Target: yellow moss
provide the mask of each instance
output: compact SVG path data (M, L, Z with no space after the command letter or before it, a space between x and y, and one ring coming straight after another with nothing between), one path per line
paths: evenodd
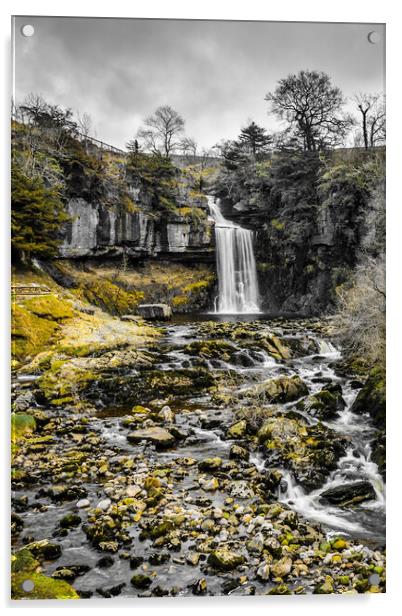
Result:
M12 442L17 442L23 438L28 436L34 432L36 428L36 423L34 417L28 414L22 413L12 413L11 418L11 436Z
M39 573L22 571L12 575L11 590L11 599L79 599L79 596L72 586L63 580L56 580ZM31 592L26 592L23 588L23 583L30 580L34 586Z
M46 318L50 320L59 321L73 317L74 313L71 303L65 300L64 301L51 294L45 296L35 297L28 299L23 302L24 307L32 313L37 316Z
M11 326L12 346L12 358L22 361L28 356L35 355L49 347L52 343L56 334L60 328L59 324L55 321L40 317L32 313L26 308L18 304L14 304L12 310L12 322Z

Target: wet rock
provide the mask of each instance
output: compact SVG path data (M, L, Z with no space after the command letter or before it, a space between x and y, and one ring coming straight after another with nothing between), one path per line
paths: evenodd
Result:
M91 567L87 565L64 565L56 568L51 577L55 579L62 579L68 581L73 582L77 577L85 575L89 570L90 572Z
M33 556L39 559L48 560L56 560L61 556L62 550L61 546L59 544L53 543L46 539L34 542L33 542L25 546L25 549L32 553Z
M81 521L82 521L80 516L76 514L72 513L68 513L70 514L66 514L63 518L62 517L59 524L61 528L63 528L67 529L76 527L80 525Z
M96 564L97 567L102 569L111 567L114 563L114 559L111 555L107 555L101 558L100 558Z
M16 536L17 535L22 531L24 527L24 523L21 517L17 515L14 511L11 515L11 532L12 536Z
M250 455L249 451L245 448L235 444L230 448L229 458L233 460L248 461Z
M219 487L219 482L217 478L215 477L210 478L212 479L201 477L200 476L199 481L199 482L202 488L207 491L216 491Z
M381 474L385 482L386 476L386 435L385 431L380 431L374 438L371 444L372 450L372 455L371 457L372 461L376 463Z
M219 548L210 553L207 560L208 564L214 568L223 571L230 571L245 563L246 561L245 557L238 553L234 552L230 550L226 547Z
M139 589L147 589L152 584L152 580L151 577L145 574L137 574L131 577L131 584L135 587Z
M151 554L148 560L148 562L152 565L159 566L163 564L164 564L170 560L170 555L169 553L165 553L161 552L163 553L157 553Z
M97 507L99 509L106 511L108 510L112 502L111 499L107 498L106 499L102 499L102 500L98 502Z
M277 378L268 380L253 386L247 389L242 393L242 397L246 398L257 399L266 403L285 403L293 401L308 394L308 390L307 386L299 376L296 375L291 377L285 376L281 376Z
M227 438L232 439L242 438L245 436L247 429L247 423L245 419L243 419L231 425L228 429L226 434Z
M382 429L385 428L386 418L386 400L385 377L385 371L380 368L376 368L371 371L365 384L358 394L351 408L351 412L358 414L369 414L375 426Z
M192 589L192 593L195 595L205 595L207 592L207 582L205 578L201 578L195 582L193 583L191 587Z
M76 500L87 495L87 489L83 487L77 486L62 485L60 486L55 486L46 491L45 490L45 494L50 497L52 501L59 502Z
M131 569L135 569L139 567L144 561L144 558L140 556L131 556L130 559L130 567Z
M202 461L198 464L198 468L202 471L215 471L219 469L222 465L222 459L218 457L214 457L216 458L207 458Z
M347 440L341 438L339 434L319 423L311 426L306 424L302 418L298 419L289 417L289 412L286 416L278 415L268 419L263 425L258 433L258 439L268 460L271 465L283 465L293 471L298 482L308 489L314 489L323 484L330 471L336 468L337 461L346 451Z
M232 497L240 499L249 499L253 497L254 493L250 486L248 481L243 480L235 481L230 482L229 488L229 492Z
M90 501L87 499L80 499L76 504L77 508L85 508L90 507Z
M346 404L342 396L342 387L337 383L325 386L322 390L302 401L298 403L297 408L304 410L314 417L326 421L336 418L343 409L345 408Z
M140 304L137 308L138 314L144 318L150 320L166 320L170 319L172 315L172 311L170 306L166 304Z
M164 429L159 427L151 427L148 428L137 430L130 433L127 436L128 441L134 443L138 443L142 441L147 441L153 444L158 449L163 449L171 447L175 444L176 440L174 436L171 433Z
M109 598L117 596L121 593L123 589L126 585L125 583L121 583L116 585L109 588L103 588L97 587L96 592L105 598Z
M331 488L321 493L320 500L340 507L351 506L358 504L362 502L375 499L376 497L375 491L371 483L367 481L361 481L353 483L345 484Z

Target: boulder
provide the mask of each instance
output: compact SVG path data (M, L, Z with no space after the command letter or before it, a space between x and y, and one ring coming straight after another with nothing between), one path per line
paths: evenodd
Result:
M144 318L150 320L166 320L170 319L172 315L172 311L170 306L166 304L140 304L137 308L138 313Z
M271 566L271 575L276 578L276 577L283 578L287 576L291 572L292 566L292 560L289 556L285 556Z
M149 442L154 445L158 449L162 449L172 447L175 443L175 437L169 432L163 428L159 427L149 427L151 428L141 429L137 430L130 433L127 436L128 441L132 443L137 443L141 441L145 441Z
M338 506L342 507L355 505L365 501L371 500L376 498L375 490L370 482L366 481L359 481L357 482L345 484L331 488L321 493L320 500Z
M384 369L377 368L372 370L365 384L358 394L350 410L357 414L369 414L375 426L381 429L385 428L386 418L386 400L385 377Z
M208 557L208 564L214 568L223 571L230 571L236 568L241 565L245 563L245 557L242 555L231 551L226 547L219 548L210 553Z

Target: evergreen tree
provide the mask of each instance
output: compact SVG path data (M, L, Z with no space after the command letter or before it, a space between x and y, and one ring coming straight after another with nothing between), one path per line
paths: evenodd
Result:
M255 159L268 152L272 143L272 137L268 135L265 128L258 126L254 121L246 127L242 129L239 138L239 144L244 146L250 152L254 159Z
M65 211L58 187L54 186L46 187L41 177L27 177L16 164L12 165L11 189L12 211L11 215L12 249L17 256L24 258L35 256L49 258L57 255L57 250L61 240L59 234L60 226L69 218Z

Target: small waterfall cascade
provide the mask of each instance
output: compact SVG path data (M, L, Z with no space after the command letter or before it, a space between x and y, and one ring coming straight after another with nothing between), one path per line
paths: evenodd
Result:
M252 314L260 312L258 286L256 265L253 248L253 232L243 228L224 218L220 210L219 199L216 203L214 197L208 196L208 203L211 216L215 223L215 229L217 260L217 269L219 294L215 308L215 312L223 314Z

